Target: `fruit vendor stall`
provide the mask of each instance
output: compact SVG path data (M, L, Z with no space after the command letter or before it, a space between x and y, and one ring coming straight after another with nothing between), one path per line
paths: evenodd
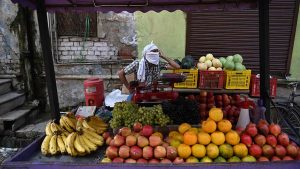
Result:
M45 128L45 136L41 137L10 159L4 162L2 168L74 168L154 168L244 168L299 168L300 161L296 160L300 158L299 148L277 124L270 124L265 120L257 118L239 124L242 112L247 112L249 105L247 98L243 100L239 94L225 94L229 90L219 90L218 94L212 92L202 91L196 96L180 97L172 102L164 102L158 105L147 107L143 107L131 102L120 102L115 104L110 121L106 121L97 116L90 116L86 118L76 117L72 112L61 116L59 110L56 86L46 12L90 11L113 12L127 11L131 12L138 11L146 12L151 10L158 11L166 10L171 11L177 10L190 11L213 10L245 10L259 7L260 27L260 96L268 112L269 110L269 25L268 20L269 0L260 1L252 0L175 0L171 1L165 0L117 0L113 1L101 0L11 0L24 6L37 10L38 21L44 60L48 93L52 119ZM200 57L197 66L202 71L217 71L221 64L229 71L235 70L242 71L246 68L242 64L242 57L238 55L214 60L213 55L209 54L204 57ZM199 105L195 103L195 99L199 101ZM190 112L188 116L182 112ZM228 89L233 86L229 84Z

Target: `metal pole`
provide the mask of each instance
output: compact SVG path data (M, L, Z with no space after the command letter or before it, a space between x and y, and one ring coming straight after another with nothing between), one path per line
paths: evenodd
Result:
M270 67L269 62L269 4L270 0L259 0L259 41L260 61L260 96L264 103L267 113L270 109L270 99L269 95L270 91L270 77L269 79L270 74L269 67Z
M40 36L41 43L44 61L45 66L46 80L49 99L51 115L52 119L53 119L58 123L60 118L60 114L59 107L57 91L55 75L53 61L51 48L51 44L48 27L47 16L44 0L38 0L37 2L36 0L37 6L37 13L38 21Z

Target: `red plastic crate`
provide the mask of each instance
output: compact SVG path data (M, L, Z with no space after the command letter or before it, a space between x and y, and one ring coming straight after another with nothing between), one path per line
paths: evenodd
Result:
M250 95L253 97L259 97L260 95L260 76L258 75L251 75L251 84L250 91L251 89ZM270 95L271 97L275 97L276 96L277 86L277 78L273 77L270 77Z
M199 88L202 89L223 89L224 79L224 75L225 77L224 71L212 71L209 70L205 71L199 71Z

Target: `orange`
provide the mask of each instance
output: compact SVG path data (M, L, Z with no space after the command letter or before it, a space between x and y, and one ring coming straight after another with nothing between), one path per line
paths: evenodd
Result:
M199 161L196 157L190 156L187 160L186 158L186 163L198 163Z
M191 153L191 147L185 144L180 144L177 149L179 157L186 159L189 157L190 157Z
M210 118L215 121L217 122L222 120L223 118L223 114L222 109L218 108L211 108L209 112L209 118Z
M183 134L192 127L191 126L191 125L187 123L182 123L178 128L179 133Z
M170 143L170 145L177 148L181 143L179 140L173 139L172 139Z
M171 138L175 136L175 135L180 134L178 131L172 131L167 135Z
M240 138L237 132L232 130L228 132L227 132L225 136L226 142L231 145L236 145L240 142Z
M206 153L209 158L213 159L218 157L219 155L219 150L218 146L212 143L210 143L210 144L206 146Z
M196 144L198 139L196 134L195 133L191 131L188 131L184 133L183 140L184 144L188 145L192 145Z
M211 136L212 143L217 144L215 145L220 145L224 143L225 141L225 137L224 133L223 133L219 131L216 131L212 133Z
M209 134L204 132L199 132L198 135L198 142L203 145L207 145L211 142L211 138Z
M218 124L218 130L224 133L226 133L230 131L232 127L232 125L230 121L228 120L224 120L226 119L219 121Z
M156 132L151 135L159 136L162 140L163 138L163 134L159 132Z
M238 144L233 147L234 154L237 156L241 158L246 157L248 154L248 149L246 145L242 143L240 143Z
M191 127L188 131L194 132L196 135L198 133L198 129L193 127L192 129Z
M204 145L198 144L196 144L192 146L192 155L198 158L201 158L205 156L206 154L206 147Z
M216 122L212 120L205 120L207 121L203 121L202 124L202 131L209 133L211 133L215 131L217 126L216 127Z

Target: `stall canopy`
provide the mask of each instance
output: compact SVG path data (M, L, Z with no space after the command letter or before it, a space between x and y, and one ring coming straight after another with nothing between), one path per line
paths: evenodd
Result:
M45 0L45 6L48 12L49 11L86 11L92 12L97 11L106 12L110 11L119 12L126 11L130 12L139 11L146 12L152 10L158 12L163 10L172 11L178 10L187 11L212 10L216 10L220 9L225 10L241 10L255 8L257 1L255 0ZM37 9L37 0L11 0L21 4L32 9Z
M164 10L168 11L181 10L186 12L190 11L213 10L244 10L259 7L259 35L260 57L260 71L261 77L260 90L261 96L268 111L270 106L269 89L269 0L12 0L13 2L21 4L22 6L37 10L38 21L45 68L46 78L51 114L53 119L59 123L60 115L56 84L51 47L51 43L48 29L47 16L47 11L53 12L62 11L70 12L74 11L79 12L92 12L96 11L105 12L112 11L117 12L126 11L130 12L139 11L146 12L152 10L158 12Z

